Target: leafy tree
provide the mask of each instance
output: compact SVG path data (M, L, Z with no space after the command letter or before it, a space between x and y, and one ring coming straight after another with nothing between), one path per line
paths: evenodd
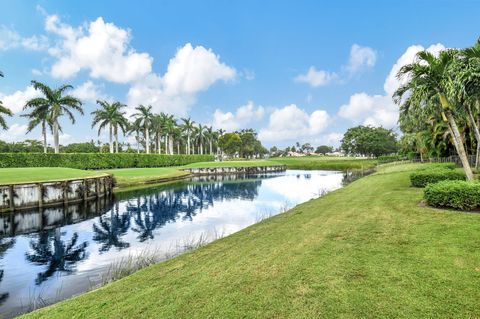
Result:
M361 126L356 126L358 127L349 128L345 134L341 142L341 149L345 151L345 153L354 155L373 156L377 157L381 155L386 155L394 153L397 151L397 145L396 136L394 132L381 127Z
M239 134L237 133L224 133L219 139L219 147L228 155L232 156L239 152L242 145L242 141Z
M334 152L333 151L333 147L331 146L323 145L316 147L315 153L325 155L328 153Z
M30 113L24 114L21 116L29 118L27 133L30 133L33 129L39 125L41 125L41 128L43 140L43 152L47 153L48 148L47 143L47 125L52 130L52 124L51 120L49 116L49 104L42 104L43 99L35 99L35 98L28 101L24 107L24 110L30 108L32 109Z
M91 142L79 143L74 143L64 146L60 148L63 153L94 153L99 152L99 146L98 148L92 140Z

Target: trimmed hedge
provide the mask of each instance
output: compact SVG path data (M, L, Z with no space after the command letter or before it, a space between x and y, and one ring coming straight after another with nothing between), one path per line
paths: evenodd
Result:
M197 162L213 161L214 157L210 155L168 155L148 154L126 153L111 154L109 153L63 153L59 154L47 153L0 153L0 168L27 167L64 167L82 169L100 169L156 167L179 166Z
M446 180L465 180L466 178L465 173L457 170L440 168L432 168L430 169L420 170L413 172L410 176L411 185L415 187L424 187L431 183L435 183Z
M419 170L425 170L440 169L453 170L458 167L457 166L455 163L448 162L450 163L430 163L424 164L425 166L418 169Z
M480 207L480 183L474 182L447 180L432 184L427 185L424 192L424 198L430 206L445 208L452 208L462 210L471 210Z

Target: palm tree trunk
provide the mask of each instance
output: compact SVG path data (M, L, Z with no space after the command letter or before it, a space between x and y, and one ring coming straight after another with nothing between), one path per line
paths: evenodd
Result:
M113 131L111 123L109 126L109 152L112 153L113 153L113 136L112 138Z
M137 149L137 154L141 153L140 152L140 138L138 130L136 133Z
M118 133L118 129L116 125L114 130L115 138L115 153L118 153L119 152Z
M212 138L211 140L210 138L209 143L210 151L210 155L213 155Z
M150 147L149 132L148 128L145 128L146 144L146 153L149 154L150 152Z
M159 133L157 136L157 142L158 154L161 154L161 136Z
M55 119L54 124L53 130L54 132L54 147L55 153L59 153L59 128L58 119Z
M445 112L448 122L452 131L455 147L462 163L466 176L469 181L473 180L473 173L470 166L463 142L463 140L461 136L457 125L452 113L450 109L446 109Z
M173 136L169 136L169 151L170 155L173 155L173 146L174 142L173 140Z
M164 149L165 147L164 152L166 154L168 154L168 136L166 133L164 143Z
M47 138L46 123L44 119L42 122L42 131L43 141L43 145L44 153L47 153Z
M191 154L190 139L190 133L188 133L187 136L187 154L189 155Z

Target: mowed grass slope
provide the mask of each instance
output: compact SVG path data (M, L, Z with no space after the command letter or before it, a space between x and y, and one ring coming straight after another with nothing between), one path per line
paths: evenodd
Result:
M61 181L70 179L92 177L104 175L106 173L95 171L87 171L78 169L51 167L34 167L30 168L0 168L0 184L14 184L32 182Z
M402 167L396 166L356 181L344 188L298 206L284 214L273 217L195 251L145 269L107 286L24 316L28 318L294 318L359 318L370 317L393 318L476 318L479 314L480 280L480 214L471 214L426 208L419 205L423 190L410 187L408 175L415 166Z
M271 161L278 163L287 165L287 167L291 169L330 170L364 169L367 169L373 167L377 164L377 160L373 159L368 159L348 157L317 156L306 156L302 157L279 157L271 158Z
M189 173L172 167L165 167L161 168L140 168L118 169L106 170L102 172L113 174L117 182L117 186L121 187L142 184L149 183L160 182L184 176L189 175Z
M268 166L272 166L283 165L277 161L265 160L245 160L235 161L207 162L199 162L186 165L180 168L194 168L227 167L253 167Z

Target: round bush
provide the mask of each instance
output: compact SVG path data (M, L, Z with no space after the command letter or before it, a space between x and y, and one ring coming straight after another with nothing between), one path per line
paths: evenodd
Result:
M475 182L459 181L446 180L433 184L428 184L425 189L424 194L424 198L430 206L446 208L452 208L462 210L471 210L480 207L480 183Z
M432 169L427 169L415 171L410 175L410 179L412 186L417 187L423 187L427 186L427 184L431 183L435 183L446 180L465 180L466 178L465 173L461 171L441 168L430 168Z

